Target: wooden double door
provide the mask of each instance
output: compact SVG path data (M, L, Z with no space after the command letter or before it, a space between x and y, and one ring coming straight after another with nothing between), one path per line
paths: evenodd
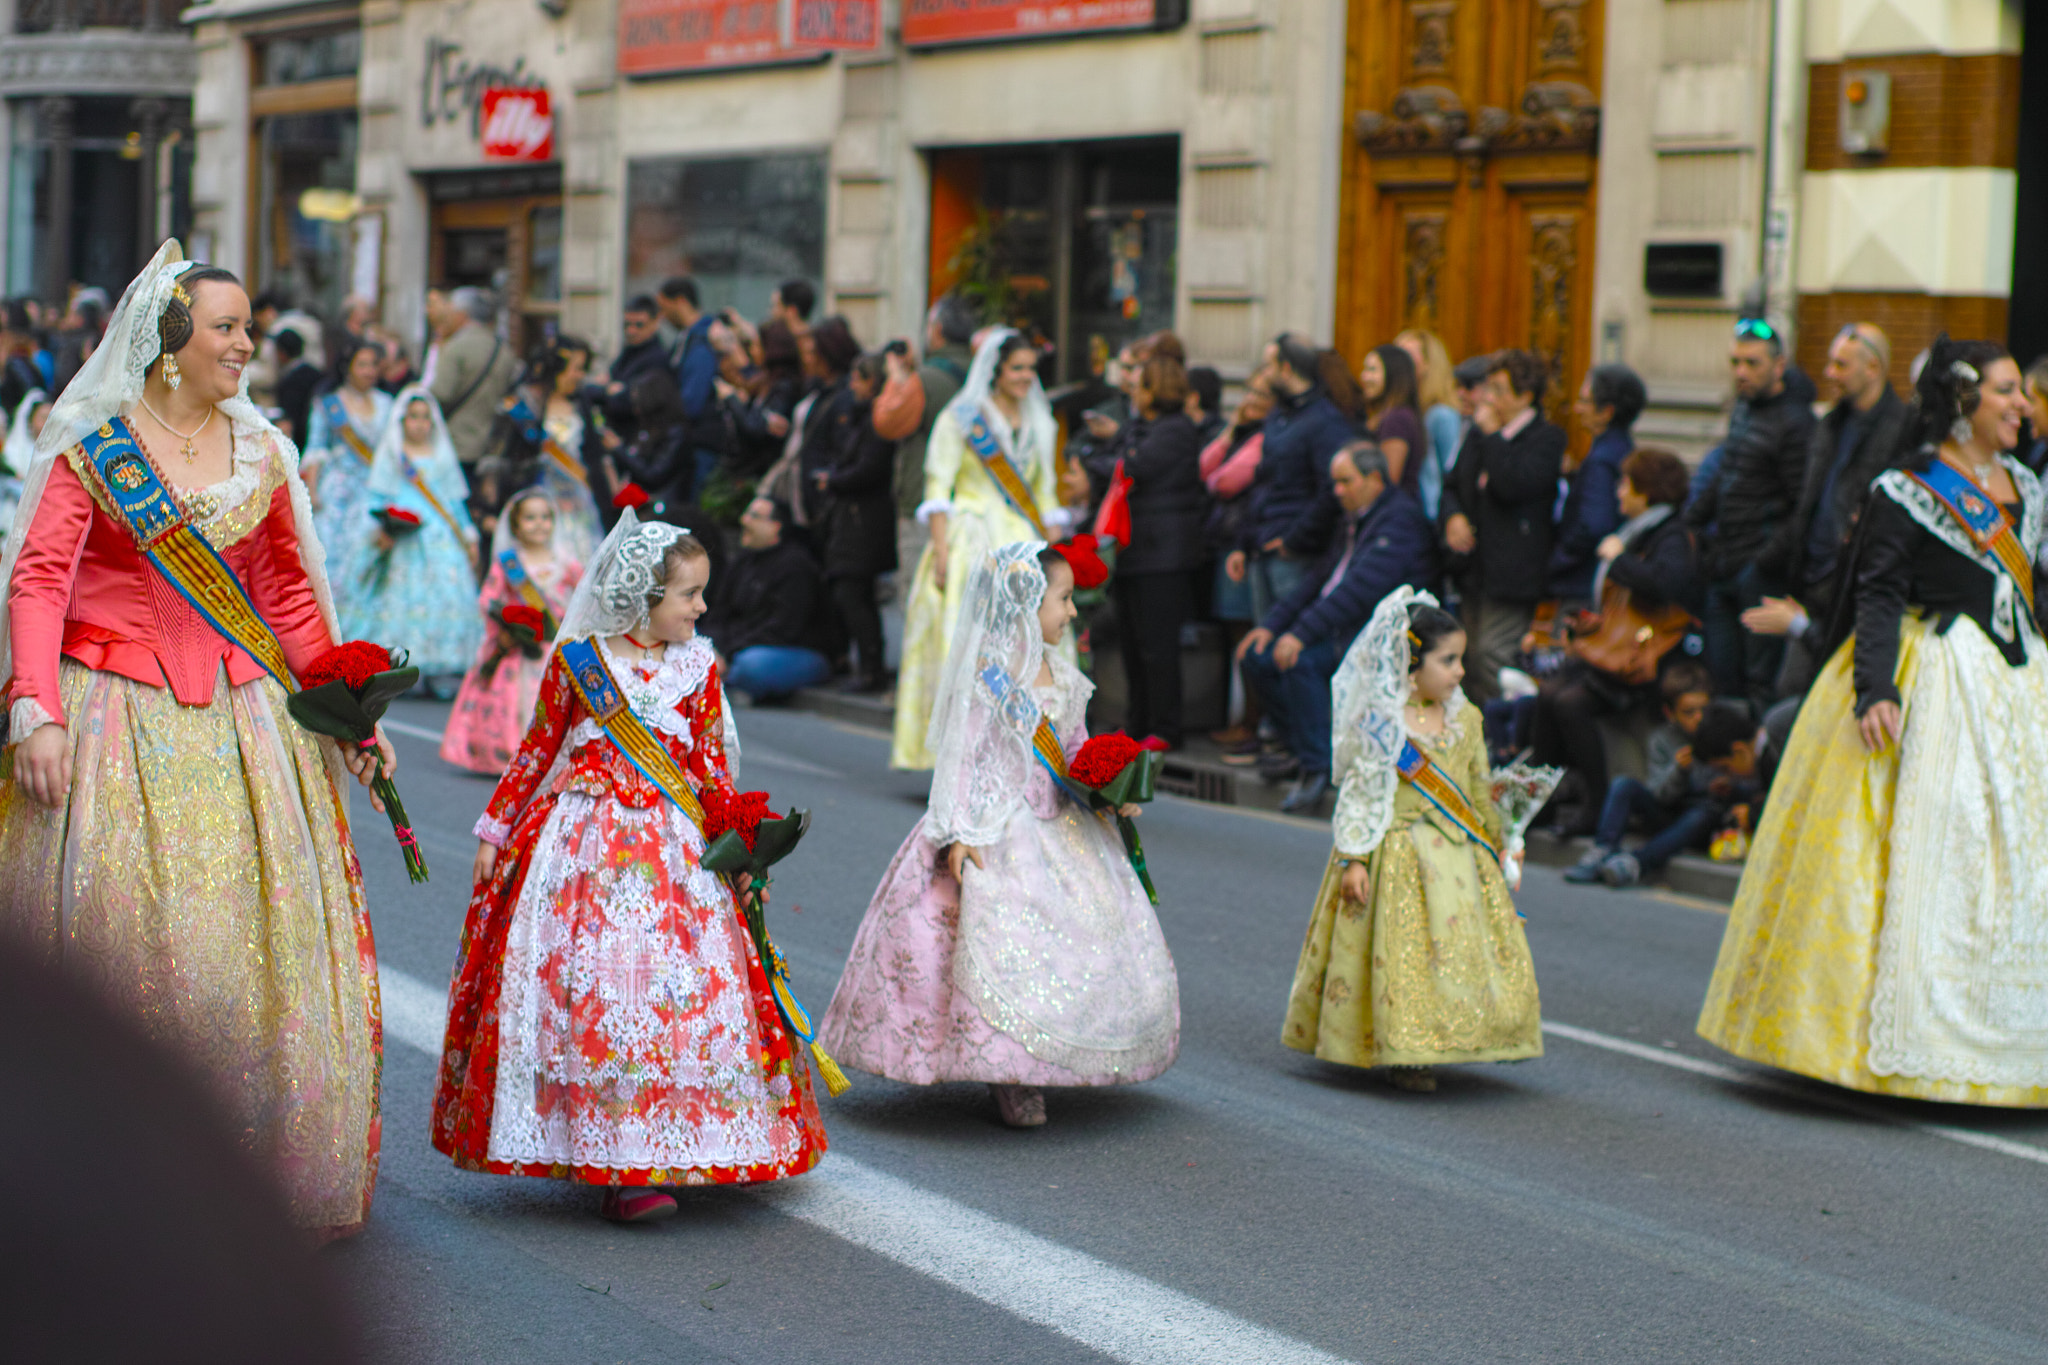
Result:
M1352 361L1411 326L1437 332L1455 360L1504 347L1526 348L1545 356L1553 369L1544 407L1561 425L1593 352L1591 320L1603 0L1350 0L1347 64L1347 145L1344 164L1336 341Z

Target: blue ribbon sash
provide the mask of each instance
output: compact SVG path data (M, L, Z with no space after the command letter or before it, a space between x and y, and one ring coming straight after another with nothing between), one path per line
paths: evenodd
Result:
M1038 539L1049 539L1032 491L1013 462L1004 451L989 424L986 414L978 412L964 434L966 443L1014 511L1029 523Z

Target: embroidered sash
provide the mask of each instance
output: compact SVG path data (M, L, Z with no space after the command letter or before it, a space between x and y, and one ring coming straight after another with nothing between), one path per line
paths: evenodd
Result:
M203 534L192 524L134 438L123 419L87 434L80 443L97 481L145 555L166 579L220 635L246 652L288 691L297 689L280 642L255 607L233 571Z
M1497 846L1485 832L1484 818L1455 781L1432 761L1411 741L1406 741L1396 760L1396 770L1401 779L1411 784L1429 804L1451 821L1453 825L1497 860L1500 856Z
M689 777L665 745L641 717L632 711L594 639L583 639L561 643L558 648L578 697L614 744L633 766L702 829L706 816Z
M1030 524L1037 539L1049 539L1032 491L1011 459L1005 454L984 413L978 412L964 434L967 445L1014 511Z
M1054 724L1032 697L998 664L990 662L980 672L980 679L994 700L998 710L1018 728L1035 720L1031 743L1034 756L1053 778L1057 785L1087 810L1091 807L1088 793L1070 780L1063 744Z
M543 638L552 638L559 625L544 594L525 568L515 550L507 549L498 556L498 563L508 585L524 604L539 612L543 619Z
M1924 473L1909 471L1907 475L1936 499L1947 510L1975 546L1992 557L2007 572L2021 592L2030 614L2034 610L2035 596L2032 565L2005 511L1971 479L1937 458Z
M330 394L323 400L331 430L337 438L346 444L356 456L367 465L372 462L375 452L355 428L338 394Z
M468 534L449 509L424 481L413 462L401 452L402 472L412 488L421 495L441 518L455 536L459 544L468 544Z
M522 395L514 394L506 399L500 409L518 428L523 438L536 446L561 472L587 488L590 479L580 460L571 456L549 432Z

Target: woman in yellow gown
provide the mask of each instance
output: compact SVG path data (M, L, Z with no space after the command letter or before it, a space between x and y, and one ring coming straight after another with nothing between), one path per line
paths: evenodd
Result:
M2034 562L2042 549L2044 497L2037 479L2009 457L2026 404L2017 367L2000 345L1940 339L1919 381L1924 444L1909 468L1888 471L1875 482L1862 516L1854 563L1854 639L1838 648L1805 700L1745 870L1697 1028L1702 1037L1739 1056L1859 1091L1929 1100L2015 1107L2048 1107L2048 869L2037 844L2048 824L2048 654L2032 608Z
M1388 1079L1403 1089L1434 1090L1433 1064L1519 1060L1541 1055L1540 1008L1530 952L1499 861L1503 825L1493 805L1480 713L1459 689L1465 634L1429 595L1402 588L1385 599L1347 654L1334 680L1333 752L1341 789L1333 822L1334 845L1299 961L1283 1028L1285 1045L1346 1066L1392 1068ZM1415 766L1410 750L1426 759L1430 771L1404 778Z
M997 546L1028 540L1059 538L1048 533L1068 521L1057 495L1056 425L1037 373L1038 354L1024 335L1003 327L984 336L960 392L933 424L925 465L925 498L917 514L930 528L931 540L918 564L906 608L905 634L896 692L891 765L900 769L931 769L935 759L926 737L941 671L947 657L969 572ZM1008 494L969 441L995 452L1016 476ZM1062 645L1063 655L1072 661L1071 638Z

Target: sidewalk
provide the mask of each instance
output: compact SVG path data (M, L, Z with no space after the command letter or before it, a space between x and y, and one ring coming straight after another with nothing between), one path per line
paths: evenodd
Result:
M1325 825L1333 798L1326 798L1323 811L1317 818L1278 815L1278 807L1288 785L1262 783L1253 769L1223 764L1219 748L1205 737L1190 739L1183 749L1166 756L1159 782L1160 791L1194 800L1271 812L1280 818ZM1672 861L1660 882L1674 892L1723 903L1732 902L1742 871L1742 864L1718 863L1702 856L1686 855ZM822 689L808 689L797 694L792 706L847 723L887 733L892 728L893 708L885 698L853 695ZM1589 840L1563 841L1539 830L1528 837L1528 860L1535 865L1571 867L1591 844Z

